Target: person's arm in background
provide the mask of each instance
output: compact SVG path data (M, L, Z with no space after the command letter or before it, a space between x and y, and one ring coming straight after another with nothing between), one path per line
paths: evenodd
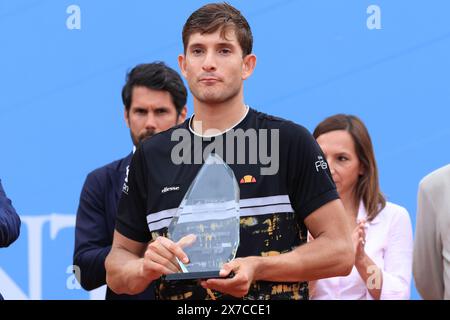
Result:
M441 237L438 231L437 224L437 213L430 198L429 191L426 184L423 180L419 186L415 236L414 249L413 270L416 287L423 299L439 300L443 299L444 295L443 263L442 258L442 246Z
M0 181L0 247L7 247L15 241L19 237L21 221L13 206L11 202L7 197L4 191Z
M359 239L354 238L355 252L355 266L359 274L366 285L367 289L367 299L386 300L406 300L410 298L410 292L413 244L411 223L408 212L402 208L388 213L394 215L389 228L388 237L386 241L387 245L383 258L384 260L384 265L381 269L364 251L365 232L359 234ZM364 230L364 222L360 222L355 229L353 236L355 237L355 230ZM377 241L384 241L384 239L377 239Z
M383 283L383 272L373 260L367 255L365 251L365 247L366 235L365 236L366 220L361 220L363 221L359 221L352 234L352 238L355 250L355 267L366 286L367 291L366 296L367 300L373 300L371 299L380 300L381 298L381 294Z
M110 251L111 247L111 241L108 237L108 232L106 222L104 187L101 182L100 177L94 172L87 176L80 196L80 200L76 218L75 239L75 246L73 260L74 267L79 270L74 270L78 280L85 290L92 290L106 284L106 272L104 264L106 257Z

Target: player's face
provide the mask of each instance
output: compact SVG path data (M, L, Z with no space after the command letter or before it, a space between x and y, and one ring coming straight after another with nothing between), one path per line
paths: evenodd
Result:
M356 153L353 139L349 132L342 130L334 130L321 135L317 139L317 141L324 153L330 169L333 179L336 184L337 190L341 197L350 195L354 196L355 187L358 181L359 176L363 174L362 166Z
M243 57L242 50L233 29L230 29L226 32L225 39L220 36L220 29L215 32L210 34L204 34L196 33L191 35L188 42L185 55L180 55L179 60L180 68L189 85L191 91L195 99L201 102L209 104L217 104L226 102L231 100L243 92L243 81L251 75L255 66L256 61L256 57L252 54Z
M127 125L130 129L130 133L135 146L144 139L162 131L166 130L178 123L184 121L186 114L186 108L178 117L175 106L171 98L170 93L166 91L149 89L143 86L133 87L130 110L127 112L125 109L125 118Z

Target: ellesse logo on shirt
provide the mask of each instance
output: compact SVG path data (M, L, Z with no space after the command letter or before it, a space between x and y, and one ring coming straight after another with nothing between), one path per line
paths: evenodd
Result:
M180 190L180 186L178 185L174 186L165 186L161 191L162 194L169 192L178 191Z
M256 183L256 178L251 175L246 175L240 180L240 184L245 184Z

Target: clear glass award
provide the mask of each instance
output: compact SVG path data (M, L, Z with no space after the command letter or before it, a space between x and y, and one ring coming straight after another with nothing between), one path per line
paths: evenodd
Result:
M164 278L168 280L197 279L218 278L222 265L234 259L239 243L239 228L240 224L239 209L239 187L233 172L220 156L212 153L208 157L190 186L168 228L168 236L171 240L180 244L189 259L189 264L184 264L177 259L181 272L168 275Z

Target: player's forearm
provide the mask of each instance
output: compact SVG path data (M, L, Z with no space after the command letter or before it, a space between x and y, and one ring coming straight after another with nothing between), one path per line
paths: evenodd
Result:
M350 273L354 263L354 255L352 245L345 240L333 241L324 237L320 237L311 242L301 246L290 252L276 256L257 258L255 280L277 281L284 282L307 281L336 276L345 276Z
M109 288L118 294L125 294L134 295L142 292L147 288L151 281L143 275L142 269L143 263L143 259L123 249L113 247L105 262L106 272L106 280Z

